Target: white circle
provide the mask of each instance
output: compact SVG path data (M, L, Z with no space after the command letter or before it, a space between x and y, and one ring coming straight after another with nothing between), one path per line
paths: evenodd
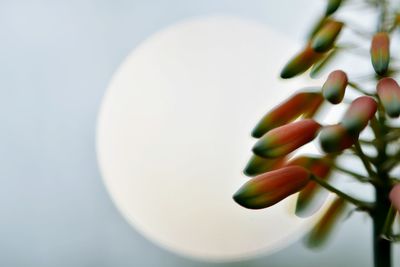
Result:
M218 16L188 20L170 27L153 35L132 51L113 77L103 101L99 116L97 135L98 160L105 184L115 204L127 220L146 237L165 248L185 256L214 261L229 260L252 256L282 247L292 240L310 224L310 219L300 219L292 215L293 201L284 201L269 209L255 211L242 208L232 201L232 195L247 179L241 172L250 155L251 147L254 142L250 137L250 131L262 114L298 88L299 81L290 83L278 81L278 74L283 64L297 48L293 42L265 25L242 19Z

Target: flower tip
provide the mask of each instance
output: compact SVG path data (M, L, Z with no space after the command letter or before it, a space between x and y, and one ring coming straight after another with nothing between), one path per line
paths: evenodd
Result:
M250 209L260 209L268 207L267 205L260 205L260 203L257 203L257 198L253 199L250 195L249 190L246 186L246 184L240 188L232 197L235 202L239 205L245 208Z

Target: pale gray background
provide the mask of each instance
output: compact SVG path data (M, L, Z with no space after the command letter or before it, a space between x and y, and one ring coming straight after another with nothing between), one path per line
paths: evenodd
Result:
M359 223L368 219L357 216L344 224L333 241L322 252L309 252L300 241L273 255L243 262L215 264L194 261L174 255L157 247L142 237L124 221L111 202L103 184L97 167L94 141L97 112L103 95L112 74L130 50L151 34L173 23L189 17L220 14L233 15L252 19L269 25L301 41L307 26L321 10L323 1L312 0L197 0L110 0L86 1L82 0L54 1L34 1L2 0L0 4L0 159L0 266L94 266L98 267L105 266L262 266L281 267L322 266L326 267L349 266L371 266L371 253L367 226Z

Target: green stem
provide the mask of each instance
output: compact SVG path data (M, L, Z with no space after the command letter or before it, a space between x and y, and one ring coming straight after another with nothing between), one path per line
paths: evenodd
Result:
M375 165L377 172L377 176L381 182L381 184L375 186L375 206L372 213L373 223L373 239L374 261L374 267L391 267L391 242L382 237L382 231L384 231L386 219L390 211L391 204L388 197L391 187L390 183L391 183L388 171L383 168L388 156L386 151L388 143L384 138L388 132L388 129L386 123L385 113L379 100L378 113L378 123L374 132L379 141L376 146L378 153L375 163ZM385 31L385 25L388 5L387 0L378 0L377 3L380 9L380 14L378 22L378 31Z
M354 149L357 155L358 155L362 162L369 175L371 178L376 177L376 175L372 169L370 163L369 159L368 158L364 153L361 147L359 142L357 140L354 145Z
M333 168L341 172L349 175L352 176L358 180L362 182L372 182L374 181L367 177L366 177L355 172L349 170L337 165L332 165Z
M334 187L322 179L312 174L311 179L329 191L334 193L340 197L344 199L358 207L360 210L364 210L368 211L372 209L373 205L370 203L358 200Z
M353 82L350 82L349 80L348 84L349 86L360 93L365 94L363 95L373 96L373 94L371 94L362 89L359 85Z

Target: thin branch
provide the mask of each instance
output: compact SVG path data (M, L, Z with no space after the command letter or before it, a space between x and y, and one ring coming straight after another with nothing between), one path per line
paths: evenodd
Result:
M372 169L370 162L367 156L363 152L359 142L357 140L354 145L354 149L357 155L358 155L362 162L365 168L370 176L371 177L375 177L376 175Z
M358 207L362 210L371 211L373 207L372 203L362 201L355 198L345 193L334 187L322 179L314 175L311 175L311 179L329 191L333 193L353 204Z

